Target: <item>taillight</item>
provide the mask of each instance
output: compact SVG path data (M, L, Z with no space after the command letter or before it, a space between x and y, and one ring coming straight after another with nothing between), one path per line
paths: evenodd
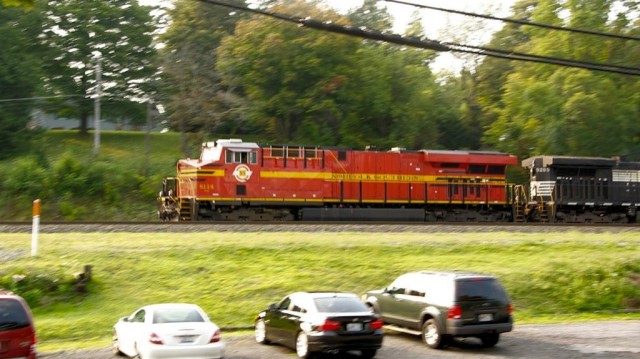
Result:
M212 336L209 342L210 343L216 343L220 341L221 339L221 334L219 329L216 329L216 330Z
M371 322L370 322L369 326L371 330L377 330L382 328L383 326L383 321L381 320L375 320Z
M447 316L448 319L460 319L462 316L462 310L460 306L456 305L449 309Z
M508 314L510 315L512 314L514 309L512 304L509 304L508 307Z
M335 331L339 330L341 326L340 322L333 321L329 320L325 320L318 328L320 331Z
M154 344L163 345L163 343L159 336L157 334L153 333L150 336L149 341Z

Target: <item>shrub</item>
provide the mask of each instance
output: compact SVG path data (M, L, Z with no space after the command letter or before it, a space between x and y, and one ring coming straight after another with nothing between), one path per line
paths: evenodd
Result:
M66 275L62 273L53 272L41 273L31 272L27 270L22 270L15 273L6 275L0 278L0 287L11 291L23 297L29 304L33 308L52 304L56 302L63 302L79 295L75 290L75 285L76 279L71 275Z
M59 193L64 194L68 193L74 195L85 193L87 189L87 178L83 169L83 165L71 154L67 153L59 160L54 164L53 173L54 173L53 184L56 192Z
M12 166L7 166L2 186L4 188L3 195L8 198L12 197L31 198L47 198L49 193L48 184L48 175L46 169L40 166L35 158L29 157L14 161Z

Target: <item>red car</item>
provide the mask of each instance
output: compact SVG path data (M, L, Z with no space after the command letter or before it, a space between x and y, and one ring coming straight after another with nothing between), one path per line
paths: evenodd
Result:
M19 296L6 292L0 291L0 359L18 358L35 359L37 356L36 346L37 340L32 315L29 307L25 301Z

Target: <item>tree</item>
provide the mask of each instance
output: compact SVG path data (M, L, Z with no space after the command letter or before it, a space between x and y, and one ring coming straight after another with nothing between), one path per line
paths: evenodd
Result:
M178 0L168 12L173 22L159 40L167 46L161 51L164 77L169 89L165 103L173 126L181 131L210 133L222 127L229 133L241 132L244 125L241 116L234 116L236 109L242 106L241 99L236 96L227 88L222 86L219 72L216 68L218 48L224 36L233 33L237 21L246 17L246 13L229 11L227 8L190 0ZM244 0L238 0L236 4L245 6Z
M34 102L30 98L37 94L40 81L42 58L42 52L37 42L32 40L40 33L41 20L40 13L36 11L0 6L0 59L0 112L0 136L3 140L3 144L0 148L0 158L5 158L22 150L28 145L29 132L27 130L27 124L30 120Z
M498 117L486 134L486 140L503 150L525 157L533 154L548 153L572 155L586 155L609 156L637 152L640 127L637 120L640 109L640 103L633 88L637 89L637 79L630 79L624 76L569 68L560 68L549 65L518 63L504 84L501 108L496 110ZM521 46L519 50L549 56L561 57L594 62L618 62L622 59L611 55L638 48L618 39L615 44L597 37L580 34L555 34L551 37L547 29L527 29L526 33L531 40ZM614 25L620 33L637 31L637 25L632 25L621 11L612 24L608 16L620 2L609 0L588 1L584 0L572 0L565 2L550 0L540 0L533 12L533 21L562 25L566 22L557 15L563 11L570 15L566 21L569 26L610 32ZM627 65L638 66L638 59L630 59Z
M219 50L218 68L221 72L226 85L236 89L236 93L247 100L246 115L251 124L260 130L266 138L277 141L327 138L327 134L335 133L341 112L338 99L344 95L345 82L351 80L348 75L353 71L353 58L359 43L355 38L302 28L288 23L261 17L253 17L238 23L234 35L224 39ZM305 14L314 19L346 24L346 19L331 11L321 11L314 2L289 2L272 7L272 11L289 14Z
M378 6L378 0L365 0L361 6L349 12L348 18L352 26L363 27L381 32L390 31L392 28L393 22L393 18L385 7Z
M66 115L80 118L80 133L86 133L88 129L88 118L93 109L93 103L90 98L95 94L96 85L95 76L97 59L101 58L102 68L103 94L106 100L110 99L122 101L142 100L149 97L151 76L157 71L153 63L155 51L152 45L152 33L155 28L150 12L151 7L139 6L137 1L117 0L51 0L46 11L46 24L42 39L49 50L51 61L45 62L45 90L54 95L77 96L58 104L61 112ZM110 113L108 107L104 113Z
M247 100L247 116L264 139L281 142L288 141L359 147L375 145L381 148L401 146L410 148L437 143L438 136L431 110L433 94L437 86L427 64L434 56L433 52L407 48L309 29L260 17L254 17L238 23L235 34L224 39L220 48L218 68L227 84L237 89L237 93ZM305 14L313 19L347 25L348 19L322 7L320 2L290 1L276 5L268 10L289 14Z

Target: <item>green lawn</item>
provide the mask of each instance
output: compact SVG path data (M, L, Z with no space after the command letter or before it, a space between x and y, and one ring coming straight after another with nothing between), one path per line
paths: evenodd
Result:
M631 312L640 308L640 236L636 233L596 234L574 233L333 233L325 232L303 233L206 233L80 233L40 234L39 256L29 257L31 234L0 234L0 253L11 253L16 256L0 262L0 278L10 278L15 274L75 273L81 271L84 265L92 265L94 278L88 295L63 302L46 300L34 309L42 351L92 346L103 346L108 344L113 323L142 305L157 302L194 302L202 306L220 326L250 325L256 312L290 292L300 290L343 290L361 294L370 289L383 287L401 273L422 269L466 269L492 273L501 278L515 305L515 316L518 323L571 321L575 320L640 318L640 314Z

